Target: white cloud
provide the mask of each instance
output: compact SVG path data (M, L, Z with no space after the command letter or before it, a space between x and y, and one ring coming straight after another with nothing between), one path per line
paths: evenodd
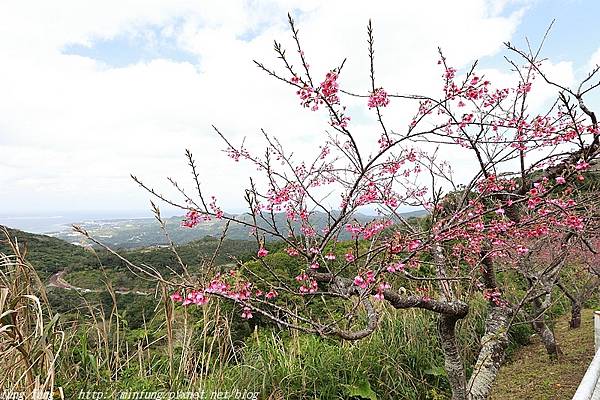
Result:
M302 154L322 142L327 116L302 110L292 90L259 71L251 62L254 57L278 67L272 48L273 38L281 41L295 54L286 23L286 12L293 9L314 74L319 77L348 57L341 82L348 87L361 92L368 91L368 60L366 54L366 22L372 17L376 36L376 70L379 84L399 93L433 91L439 83L436 47L441 45L452 64L461 67L480 57L496 54L514 33L524 9L522 1L511 15L501 15L504 4L479 0L456 2L424 1L419 2L275 1L116 1L88 2L68 0L5 2L0 5L0 51L4 56L0 68L0 142L2 209L25 213L34 206L44 209L134 209L147 206L146 195L127 178L131 171L165 188L163 176L189 177L182 151L189 147L197 156L206 185L228 208L239 206L247 169L240 172L218 151L223 147L210 127L215 124L239 143L244 135L254 147L261 142L255 134L263 127ZM131 36L154 37L158 34L174 38L182 50L198 55L199 65L160 59L119 67L97 60L63 53L64 46L76 43L92 46L98 41ZM402 118L405 108L385 110L391 124L403 128L408 122ZM369 135L368 117L357 120L366 142ZM561 77L569 76L571 66L566 63L554 66ZM350 107L359 103L348 99Z
M592 70L599 65L600 65L600 48L598 48L591 56L586 66L588 71Z

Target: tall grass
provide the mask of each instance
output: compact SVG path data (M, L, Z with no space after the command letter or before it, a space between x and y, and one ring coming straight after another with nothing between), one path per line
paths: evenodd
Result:
M385 309L380 328L372 335L360 342L345 342L287 331L261 331L247 339L242 362L227 368L219 380L209 381L213 387L232 390L241 387L260 392L263 398L304 399L347 399L354 389L366 385L381 399L431 399L446 398L449 389L443 368L443 357L439 349L435 315L418 310L397 311ZM472 315L460 326L460 338L466 359L472 358L475 350L477 331L481 329L481 308L473 311Z
M10 241L12 254L8 255L0 253L0 372L0 386L5 390L29 393L42 393L54 391L57 372L56 363L64 344L65 333L57 327L58 318L49 313L47 300L43 286L32 266L25 261L24 255L16 242ZM3 232L8 238L8 231Z

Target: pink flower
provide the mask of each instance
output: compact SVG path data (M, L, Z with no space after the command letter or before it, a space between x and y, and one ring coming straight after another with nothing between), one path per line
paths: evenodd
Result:
M295 277L295 280L299 282L302 281L310 279L306 273L301 273L301 274Z
M366 283L364 279L359 275L356 275L354 279L354 284L360 287L364 288L366 287Z
M337 94L339 89L339 86L337 82L338 75L335 71L331 71L326 74L325 80L320 84L321 94L324 100L325 100L331 104L339 104L339 98Z
M193 291L192 294L193 297L192 302L197 305L203 305L207 303L208 301L208 297L205 296L203 292L199 291Z
M212 200L209 205L214 214L217 219L222 219L224 214L224 213L216 204L216 200L215 196L212 196L211 198Z
M296 249L292 247L289 247L285 249L285 250L288 255L292 257L300 255L299 254L299 253Z
M277 297L278 294L277 293L275 290L270 290L270 291L266 293L265 297L268 299L271 299Z
M324 256L325 259L330 260L335 260L336 258L336 257L333 253L329 252L328 254Z
M314 270L319 269L320 266L318 262L313 262L312 264L311 262L310 268Z
M185 219L182 221L181 225L184 227L192 228L199 224L201 218L199 213L195 210L191 210L186 213Z
M174 292L170 297L172 301L177 302L181 302L183 299L180 293L178 292Z
M345 254L345 258L347 262L353 262L355 259L355 257L351 251L350 251Z
M207 296L206 297L203 291L194 290L189 293L183 301L182 304L183 306L187 306L191 304L202 305L206 304L209 300Z
M261 258L266 256L268 253L268 251L263 247L262 247L258 250L257 255L257 256Z
M518 86L517 91L519 93L526 93L530 92L532 85L532 83L530 82L520 82Z
M241 317L245 319L249 319L253 318L253 315L250 308L248 307L244 307L243 311L241 315Z
M529 251L530 250L526 247L520 245L519 247L518 245L516 249L519 254L523 255L528 253Z
M421 241L419 240L412 240L408 245L408 249L409 251L413 251L417 249L421 244Z
M565 184L566 182L565 178L561 176L557 177L556 178L556 183L559 184Z
M354 225L348 224L344 227L346 231L351 233L352 234L352 238L355 238L359 236L362 231L362 227L359 225Z
M578 161L575 167L576 170L585 170L589 168L590 166L590 164L582 160L581 160L579 161Z
M391 287L389 283L385 282L383 282L379 284L377 288L377 292L374 296L375 299L379 300L383 300L384 298L384 291L390 288Z
M368 101L368 105L369 109L377 107L385 107L389 104L389 100L388 96L386 92L383 88L378 88L371 94Z
M354 284L364 289L368 287L367 286L375 281L375 279L374 275L375 275L374 271L370 270L368 270L365 274L364 278L361 274L356 275L354 279Z
M398 263L394 263L387 266L387 271L391 273L394 273L398 271L403 271L405 268L405 264L400 262L396 262Z

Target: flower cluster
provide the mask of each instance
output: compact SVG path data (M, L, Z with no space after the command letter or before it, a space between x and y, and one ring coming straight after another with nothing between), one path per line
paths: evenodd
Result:
M389 100L387 92L382 88L378 88L370 95L368 101L368 105L369 109L380 107L385 107L389 104Z
M330 105L335 105L340 103L338 94L339 90L339 85L337 81L338 77L338 73L334 70L327 73L325 79L317 88L310 87L307 83L303 83L296 93L300 97L302 106L310 109L313 111L317 111L320 105L326 103ZM302 83L299 77L293 76L290 81L298 85Z
M508 306L508 302L502 299L500 291L496 288L492 289L485 289L483 292L483 296L486 300L490 301L496 305L497 306L503 307L504 306Z
M369 285L375 281L375 275L374 271L369 269L366 272L357 274L354 279L354 284L360 287L361 288L366 289Z
M196 210L191 209L187 212L184 219L181 223L182 227L192 228L199 224L201 222L210 220L210 216L203 214Z
M246 304L254 298L264 297L266 299L274 299L279 295L273 288L265 293L259 289L254 290L253 284L241 278L236 270L232 270L227 274L217 274L204 289L195 289L187 291L187 294L182 294L182 291L177 291L170 295L171 300L184 306L188 306L194 304L200 306L204 305L209 302L210 295L216 295L234 300ZM252 318L251 308L245 305L241 316L247 319Z
M299 292L302 294L310 294L315 293L318 289L318 284L315 279L310 278L306 273L302 273L299 275L294 279L302 285L299 288Z

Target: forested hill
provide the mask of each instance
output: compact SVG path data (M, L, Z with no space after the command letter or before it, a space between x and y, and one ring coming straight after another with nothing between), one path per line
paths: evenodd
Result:
M30 263L33 264L42 277L44 277L67 268L80 269L90 264L92 260L92 254L84 248L66 242L60 239L44 235L29 233L6 227L10 236L10 240L17 243L21 252ZM3 231L4 227L0 226L0 252L10 256L13 252Z

